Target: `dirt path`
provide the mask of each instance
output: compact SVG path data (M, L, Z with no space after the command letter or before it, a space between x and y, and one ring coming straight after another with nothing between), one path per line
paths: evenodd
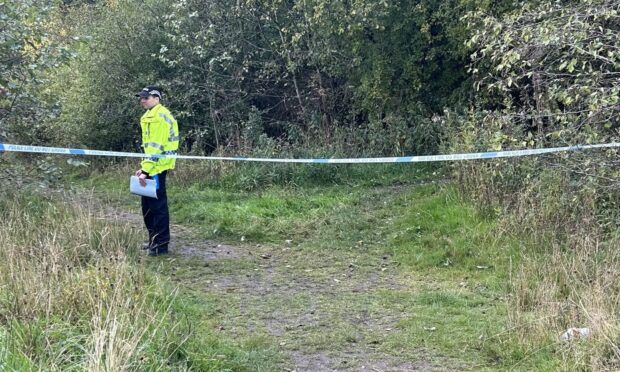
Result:
M287 247L259 246L255 247L228 247L214 257L212 250L206 258L204 269L178 276L178 282L218 299L221 311L216 312L219 324L218 331L234 337L246 337L263 335L276 340L280 350L290 356L289 371L411 371L415 370L434 371L464 368L449 359L415 347L395 347L391 345L392 334L398 333L398 322L412 316L409 310L393 301L383 299L383 294L388 291L406 295L415 291L404 277L399 277L395 268L387 257L361 262L358 258L342 254L317 257L317 254ZM181 254L187 250L182 247Z
M416 315L404 299L412 299L419 289L415 279L400 272L388 256L377 256L370 252L335 252L315 251L288 244L281 246L246 245L234 246L198 239L191 229L183 226L172 225L171 255L151 259L160 261L162 270L184 290L205 297L212 308L208 315L217 325L214 331L239 340L257 338L269 339L290 360L281 367L288 371L437 371L469 369L464 363L408 343L407 338L399 328L399 323ZM104 218L142 228L141 215L103 206Z

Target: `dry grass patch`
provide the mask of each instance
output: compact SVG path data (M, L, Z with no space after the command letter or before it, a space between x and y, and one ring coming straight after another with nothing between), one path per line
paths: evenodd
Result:
M127 226L115 226L97 219L86 210L76 206L63 208L37 195L21 196L9 195L0 202L0 213L4 222L0 228L0 325L5 337L4 347L0 348L0 364L13 369L50 369L120 370L160 367L167 364L175 349L183 343L183 339L174 335L176 324L169 319L168 312L174 297L164 292L157 278L146 274L138 265L131 264L139 238Z

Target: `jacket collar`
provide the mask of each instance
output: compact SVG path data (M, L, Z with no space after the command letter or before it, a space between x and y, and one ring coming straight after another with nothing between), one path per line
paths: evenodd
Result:
M159 103L147 110L147 112L149 112L159 107L160 105L161 107L161 103Z

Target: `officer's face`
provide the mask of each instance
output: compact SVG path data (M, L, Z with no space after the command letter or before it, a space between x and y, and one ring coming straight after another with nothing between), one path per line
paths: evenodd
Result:
M140 100L141 106L145 109L149 109L153 107L159 103L159 98L154 96L148 95L150 96L145 97L141 97Z

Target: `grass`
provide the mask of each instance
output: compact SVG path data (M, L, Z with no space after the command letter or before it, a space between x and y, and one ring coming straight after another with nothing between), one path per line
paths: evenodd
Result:
M0 350L0 365L6 370L158 370L163 368L177 370L195 369L219 371L224 370L270 370L272 361L263 355L268 352L262 349L258 352L239 349L232 340L225 340L215 335L202 325L198 327L188 320L196 311L177 296L177 290L164 278L144 269L136 252L140 238L130 227L113 225L92 214L86 209L58 203L59 195L48 197L22 190L18 195L6 191L0 202L0 214L5 222L0 228L0 289L0 334L3 341Z
M561 348L551 339L527 344L511 326L512 275L519 266L528 243L517 234L503 231L495 218L480 214L475 206L460 197L449 183L438 182L433 170L400 172L390 168L387 173L370 180L376 173L346 179L331 172L320 181L302 185L273 182L248 188L230 181L205 183L180 172L170 177L169 194L172 222L191 228L192 235L183 237L198 246L207 238L232 245L236 251L235 257L208 259L178 255L145 263L148 273L156 272L180 289L170 309L191 324L192 336L183 343L181 359L194 369L270 370L291 368L394 369L449 367L460 369L512 370L555 369L563 365ZM116 172L74 179L76 189L94 189L99 198L109 204L139 213L139 199L127 193L125 176Z
M173 213L177 215L180 223L201 227L202 235L207 238L225 238L233 240L239 240L243 237L249 241L260 242L272 242L283 241L293 231L297 237L307 231L309 227L313 222L322 218L324 213L339 204L348 202L353 197L349 195L343 195L334 190L328 190L317 193L308 192L303 195L298 195L287 189L269 190L259 194L237 193L222 190L202 189L191 187L186 192L174 188L170 191L178 196L170 204Z

